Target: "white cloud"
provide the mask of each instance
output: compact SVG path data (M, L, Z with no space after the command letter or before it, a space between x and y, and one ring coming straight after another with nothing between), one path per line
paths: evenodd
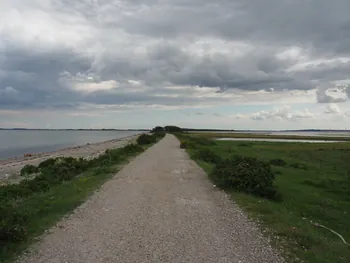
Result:
M347 101L348 99L346 92L346 90L337 86L336 86L323 85L317 88L316 94L317 102L320 103L339 103Z
M243 114L239 113L240 114L231 115L231 117L238 119L250 119L258 121L267 120L277 120L298 121L304 119L306 119L313 118L317 116L317 114L311 112L306 108L302 110L294 111L292 110L290 106L283 106L281 107L275 107L274 109L270 110L264 110L252 113L247 114Z
M326 106L326 108L325 113L330 114L337 114L341 113L341 110L338 105L337 105L333 103Z
M100 76L93 73L87 73L87 74L79 72L72 76L69 72L65 71L60 73L59 82L64 86L79 92L85 93L89 93L99 91L105 91L112 90L116 89L120 87L120 83L114 80L110 80L102 81Z
M114 80L110 80L108 81L104 81L97 83L74 83L72 86L72 88L78 91L86 92L88 93L98 91L102 91L113 90L116 88L118 88L118 83Z
M290 112L290 107L288 106L283 106L285 107L276 108L270 111L263 111L257 112L252 114L251 118L255 120L275 119L291 119L292 116Z
M307 108L304 109L300 111L297 111L293 113L292 114L292 119L296 119L296 120L300 119L304 119L311 118L315 117L315 114L310 112Z
M303 50L301 47L297 46L291 46L293 47L288 47L288 48L276 54L276 57L279 59L289 61L293 61L297 63L300 63L308 60L309 58L308 52L307 50ZM289 71L292 71L293 69L294 68L290 68Z

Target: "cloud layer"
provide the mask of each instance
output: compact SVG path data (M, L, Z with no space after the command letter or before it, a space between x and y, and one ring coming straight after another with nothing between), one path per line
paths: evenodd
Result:
M156 105L164 107L213 106L224 104L235 105L258 103L299 103L304 93L309 103L348 103L350 78L350 2L346 0L327 1L323 0L282 0L254 1L222 0L218 1L200 0L163 1L155 0L79 0L75 1L59 0L3 0L0 4L0 110L59 110L107 107L137 107L141 105ZM269 114L262 113L255 119L268 118ZM300 116L309 114L301 111Z

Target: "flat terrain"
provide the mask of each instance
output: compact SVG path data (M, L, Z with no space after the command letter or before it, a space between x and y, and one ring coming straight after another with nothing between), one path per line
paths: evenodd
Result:
M226 138L249 139L277 139L296 140L296 141L300 140L304 140L317 141L315 140L324 141L340 141L338 142L350 141L350 137L345 134L342 135L340 134L329 135L325 134L316 136L314 135L305 135L299 134L301 135L289 134L275 134L253 133L226 133L222 132L218 133L212 132L211 133L207 132L208 133L202 132L204 133L191 133L194 135L209 138Z
M283 261L260 233L258 229L229 198L225 193L213 187L203 170L194 162L190 160L186 152L179 148L179 142L173 135L167 135L164 139L140 155L126 166L71 215L59 223L23 256L19 262L38 263L71 262L69 263L128 262L212 262L270 263Z
M258 218L261 223L273 231L274 241L285 250L289 252L288 262L331 263L350 263L350 247L341 240L337 235L326 229L314 226L314 222L323 225L341 234L346 241L350 243L350 142L324 143L288 143L275 142L218 141L210 146L200 145L195 149L189 149L190 154L204 169L209 175L215 164L205 161L198 152L211 152L223 158L229 158L235 155L251 157L255 157L263 161L270 162L272 170L276 173L275 184L282 197L281 201L277 202L235 191L229 192L238 205L252 216ZM222 135L220 134L210 134L209 138Z

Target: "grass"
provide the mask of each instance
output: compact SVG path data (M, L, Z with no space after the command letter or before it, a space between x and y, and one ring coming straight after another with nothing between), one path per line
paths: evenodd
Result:
M107 150L105 155L91 161L91 165L88 169L69 180L53 185L48 189L32 192L28 195L19 195L13 192L7 192L4 185L1 193L7 193L0 201L0 206L8 204L14 207L14 212L26 218L25 223L25 237L17 240L1 240L0 257L0 262L9 263L14 261L18 255L24 250L49 228L57 223L63 216L72 211L86 200L97 189L107 180L114 176L118 170L132 158L137 155L140 151L129 145L119 149ZM0 228L5 227L8 221L0 219ZM106 156L114 156L113 160L106 159ZM147 148L151 145L144 145L143 149ZM6 212L5 206L2 206L4 210ZM15 187L16 191L21 190Z
M197 136L209 138L251 138L272 139L285 139L308 140L337 141L350 141L350 137L332 136L333 137L325 136L320 136L290 135L277 135L273 134L271 135L267 134L249 133L217 133L211 132L213 133L188 133L195 136Z
M226 158L235 154L258 158L262 160L278 164L277 160L284 160L285 164L271 166L276 175L275 183L282 196L282 201L277 202L239 192L230 191L234 201L244 209L252 217L259 220L273 238L276 247L283 248L287 262L334 263L341 263L350 262L350 246L345 244L335 235L326 229L315 227L311 222L316 222L334 230L342 235L349 244L350 242L350 143L331 143L327 144L307 143L248 142L230 141L217 141L215 145L206 146L200 145L187 149L190 155L209 175L215 164L198 159L198 150L208 149L220 156ZM181 141L185 138L180 136Z
M28 235L26 239L21 242L12 242L3 246L0 251L0 256L1 262L13 262L17 254L18 254L25 249L39 236L52 226L64 215L68 213L81 204L92 194L94 190L100 187L105 181L113 176L118 170L119 166L113 166L103 172L95 171L90 171L83 174L79 177L75 178L71 181L62 184L52 188L47 192L38 193L24 200L17 206L17 210L27 211L28 219L27 231Z

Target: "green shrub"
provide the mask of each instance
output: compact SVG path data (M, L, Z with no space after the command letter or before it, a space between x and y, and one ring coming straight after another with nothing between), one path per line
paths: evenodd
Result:
M284 166L288 163L284 160L282 159L272 159L271 161L270 159L270 164L274 165L275 166Z
M143 151L144 150L140 145L134 144L130 144L126 145L126 146L122 148L123 152L128 153L138 153Z
M157 138L161 138L165 137L166 133L164 132L156 132L151 135L155 136Z
M54 158L50 158L46 160L45 160L38 165L38 168L41 169L46 168L53 165L55 163L55 159Z
M145 145L150 144L156 142L156 140L157 140L155 136L146 134L143 134L138 137L137 142L140 145Z
M275 188L274 184L275 176L271 169L271 167L269 163L251 157L235 156L230 159L223 159L218 162L214 168L210 176L211 178L217 186L226 189L232 189L243 192L272 199L279 199L280 197Z
M50 176L53 179L58 179L59 181L63 181L70 180L77 175L85 170L88 165L88 162L82 158L77 159L72 157L61 157L53 159L50 163L50 165L45 166L41 169L41 173L45 175L48 180Z
M26 165L22 168L20 172L20 176L24 176L36 173L38 172L38 168L36 166L27 164L28 165Z
M176 126L168 125L170 126L165 126L164 129L166 132L173 133L181 133L183 131L182 128Z
M221 157L219 156L211 150L209 149L201 149L195 153L195 159L199 159L206 162L215 164L221 161Z
M165 129L164 128L160 126L157 126L150 131L153 133L165 133Z
M12 241L19 241L25 238L27 233L26 228L27 218L24 214L20 214L13 205L2 203L0 206L0 216L1 214L0 223L0 244L2 245Z

